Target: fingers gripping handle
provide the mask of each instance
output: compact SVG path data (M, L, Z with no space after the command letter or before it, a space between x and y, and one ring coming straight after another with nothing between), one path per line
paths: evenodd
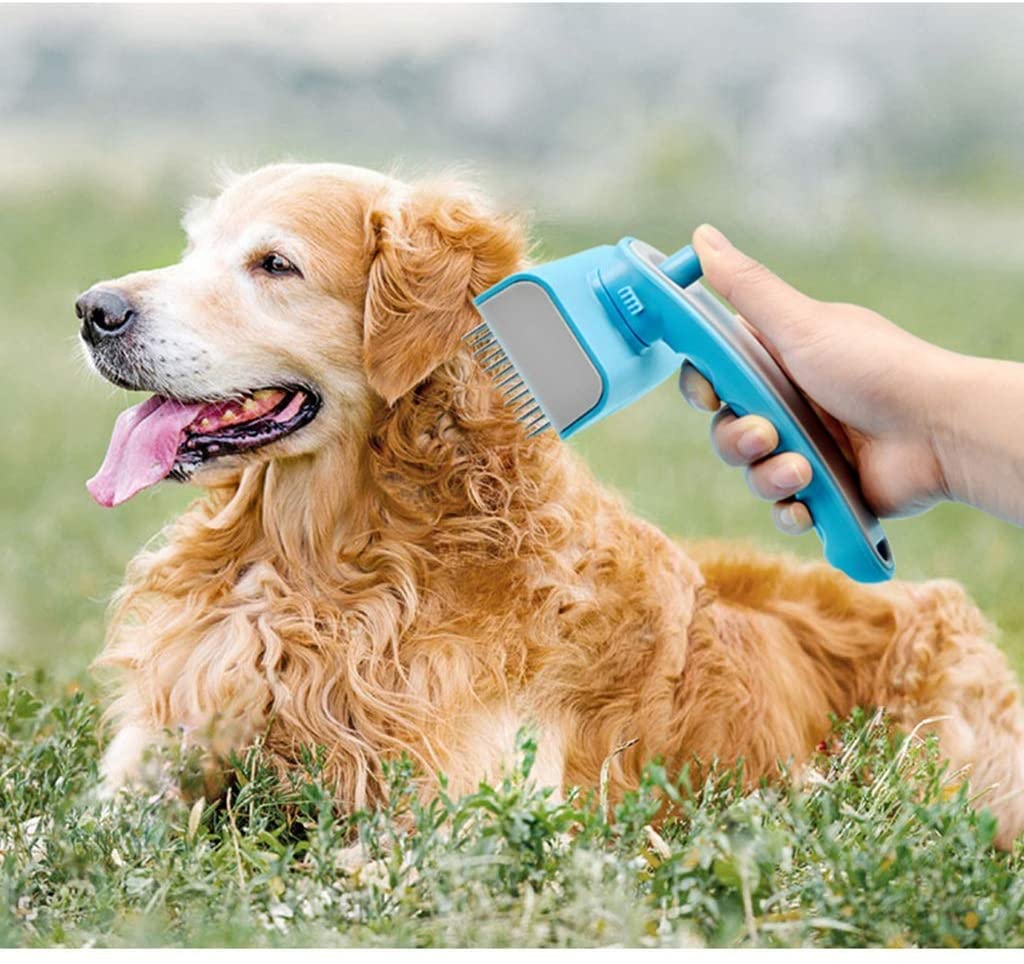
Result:
M861 582L878 582L892 577L894 566L890 547L877 517L866 506L854 471L809 403L747 327L696 281L701 272L691 248L685 248L653 268L650 252L634 251L646 280L646 303L658 319L662 340L683 356L713 385L720 398L738 415L757 414L774 423L780 438L779 450L797 452L806 458L814 471L811 483L796 496L810 511L828 562L851 577Z

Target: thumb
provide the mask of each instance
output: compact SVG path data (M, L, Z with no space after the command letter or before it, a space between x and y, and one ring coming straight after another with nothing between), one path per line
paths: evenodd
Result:
M767 268L732 245L722 233L709 224L703 224L694 231L693 241L705 278L712 288L724 297L766 339L783 351L798 337L808 321L813 319L816 302L785 282Z

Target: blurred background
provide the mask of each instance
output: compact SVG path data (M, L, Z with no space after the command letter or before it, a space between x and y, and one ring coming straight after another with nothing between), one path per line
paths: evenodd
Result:
M178 215L188 197L209 191L217 165L245 168L275 159L334 160L414 174L459 165L508 205L531 211L542 256L552 256L633 233L665 249L680 245L703 219L717 223L744 247L816 297L867 304L926 337L958 350L1024 360L1024 8L1010 6L244 5L4 6L0 50L0 376L8 409L0 451L0 659L9 666L44 667L59 680L78 680L101 645L104 606L132 553L196 495L169 482L112 513L91 503L82 484L103 458L115 414L134 399L91 376L78 356L74 295L98 279L177 260L182 244ZM670 384L574 441L602 479L626 493L640 513L679 537L734 537L816 558L817 541L778 536L739 473L716 462L707 444L707 419L689 411ZM918 519L887 523L901 576L959 578L1001 628L1004 648L1024 672L1024 532L960 507L943 506Z

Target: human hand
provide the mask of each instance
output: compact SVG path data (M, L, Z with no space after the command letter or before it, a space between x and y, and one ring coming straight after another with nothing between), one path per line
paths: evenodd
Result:
M948 406L947 388L956 356L912 335L875 312L855 305L819 302L799 292L740 251L713 227L703 224L692 237L707 283L729 301L810 402L858 473L865 501L881 517L913 514L950 495L939 444L946 434L938 417ZM806 505L792 498L811 481L812 469L806 458L795 453L773 453L780 442L774 425L755 415L738 417L720 404L712 386L687 363L680 372L680 390L694 407L716 412L712 425L712 442L720 457L730 465L745 466L749 485L757 496L772 501L776 526L793 535L807 530L813 523Z

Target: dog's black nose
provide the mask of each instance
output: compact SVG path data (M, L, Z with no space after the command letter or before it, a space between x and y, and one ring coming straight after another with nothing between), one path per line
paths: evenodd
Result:
M78 318L82 320L81 336L91 344L97 344L100 340L122 334L131 326L137 316L137 312L129 300L116 289L104 287L94 287L79 297L75 304L75 311Z

